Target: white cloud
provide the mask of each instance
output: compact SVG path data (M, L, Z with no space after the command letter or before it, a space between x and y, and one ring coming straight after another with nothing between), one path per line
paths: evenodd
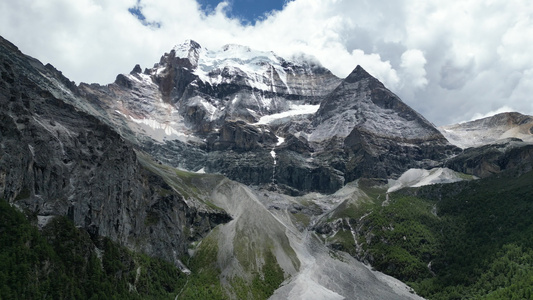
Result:
M533 65L533 56L530 54L533 53L533 45L531 37L533 34L533 19L529 17L520 16L513 27L509 28L502 37L502 42L498 49L498 54L510 64L514 68L520 69L521 68Z
M520 74L520 78L514 89L509 97L509 103L512 103L520 111L533 111L533 99L532 95L533 79L533 68L530 69L526 70Z
M375 1L351 0L296 0L287 2L282 11L274 11L254 25L244 25L238 20L229 18L225 12L229 7L224 2L208 13L203 12L195 0L78 0L19 0L0 2L0 34L20 47L22 51L43 61L51 63L75 81L111 83L118 73L127 73L137 62L143 67L149 67L174 45L190 38L209 48L217 48L228 43L238 43L262 50L272 50L285 57L302 52L313 56L339 76L345 77L359 64L380 80L407 103L438 125L460 121L506 106L517 109L524 113L533 114L533 105L529 95L533 94L532 76L533 62L533 1L480 0L448 1L431 0ZM145 23L161 26L145 26L127 10L138 5L146 18Z
M404 52L401 56L401 64L400 62L401 73L400 77L402 82L401 89L404 93L412 97L415 90L424 88L428 83L428 79L426 78L426 74L425 66L427 62L424 56L423 52L417 49L411 49Z

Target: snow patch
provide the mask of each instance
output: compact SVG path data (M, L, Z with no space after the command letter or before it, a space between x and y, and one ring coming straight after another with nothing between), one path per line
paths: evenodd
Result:
M160 68L157 68L156 72L156 76L158 76L167 68L163 67L158 67Z
M125 75L130 79L145 85L155 85L150 75L147 75L142 73L138 73L134 75L130 74Z
M148 118L144 119L137 119L130 116L130 119L134 122L138 124L143 124L148 126L154 129L158 129L163 130L166 135L184 135L177 131L168 124L164 124L159 122L156 120Z
M278 146L284 143L285 142L285 138L278 136L276 136L278 140L276 146Z
M319 109L320 105L311 105L305 104L301 105L297 105L291 104L288 111L283 112L265 116L261 117L259 121L253 125L259 125L268 124L276 120L298 115L314 114Z
M435 168L430 170L418 169L410 169L405 172L396 180L389 180L389 185L390 187L387 191L387 193L393 192L401 189L407 187L420 187L422 186L440 183L450 183L465 180L459 176L459 173L447 168Z
M119 110L115 110L116 113L124 117L127 117L127 115L126 115L120 111Z
M274 149L272 149L270 153L270 154L274 160L274 166L276 163L276 159L275 161L276 157L276 153Z
M188 101L190 101L190 105L195 105L203 107L204 109L208 114L208 120L212 122L215 118L215 114L217 110L217 109L214 105L207 101L203 98L198 96L195 96Z
M147 118L139 119L129 116L129 119L139 127L133 130L148 136L159 142L164 142L168 140L178 140L186 142L192 140L198 140L198 138L176 129L183 125L174 121L160 122L154 119Z

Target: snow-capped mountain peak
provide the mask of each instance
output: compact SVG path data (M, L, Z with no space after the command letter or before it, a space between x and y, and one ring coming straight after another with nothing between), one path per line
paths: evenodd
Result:
M194 69L198 66L198 62L201 55L202 49L201 45L196 42L192 40L186 40L186 41L173 47L171 51L177 59L187 59L190 63L190 68Z
M198 68L194 72L202 81L214 85L226 83L225 79L231 79L236 76L247 77L248 79L246 83L252 87L262 90L270 90L273 84L273 75L274 69L281 77L286 78L286 73L281 64L281 59L271 52L257 51L245 46L235 45L225 45L221 50L213 51L205 49L201 54L198 64ZM281 79L286 83L286 80Z
M115 107L113 111L118 111L124 115L133 132L139 132L161 142L168 140L199 141L193 136L198 133L203 140L204 135L220 129L225 120L242 120L249 124L268 123L273 120L284 122L295 116L301 117L314 113L323 97L338 85L340 79L324 68L314 59L301 55L294 59L287 60L270 51L255 50L243 45L229 44L215 50L207 49L191 39L172 47L170 53L165 53L154 67L142 72L140 66L129 74L118 75L116 83L120 86L138 91L123 100L124 104ZM170 132L185 132L186 134L167 134ZM145 101L149 98L155 101Z
M176 58L187 59L195 58L198 62L198 70L205 73L208 73L214 69L228 67L241 67L249 64L262 66L268 64L277 66L282 64L285 60L276 55L271 51L260 51L251 49L250 47L236 44L227 44L216 50L211 50L203 47L193 40L186 40L186 41L173 47L172 51L173 51Z
M178 57L183 58L187 58L190 54L191 52L202 48L200 44L199 44L195 41L189 39L180 44L175 45L172 49L175 53L175 56Z
M176 65L190 68L195 76L204 84L214 86L225 84L235 83L265 92L280 92L286 94L301 94L303 89L309 88L302 86L302 77L316 77L315 73L324 78L320 83L327 85L326 89L330 90L338 83L339 79L326 69L313 57L302 55L296 55L289 60L282 58L271 51L262 51L253 49L247 46L235 44L227 44L216 50L205 48L193 40L188 40L172 48L173 58L182 62ZM173 60L163 59L157 67L161 73L166 64L168 64ZM310 93L315 94L319 89L314 87Z
M252 52L252 51L250 47L238 44L227 44L222 47L222 51L227 52Z

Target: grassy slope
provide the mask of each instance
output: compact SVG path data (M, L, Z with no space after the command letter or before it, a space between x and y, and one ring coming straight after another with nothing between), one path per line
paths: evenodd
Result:
M222 175L202 174L184 171L162 164L157 163L148 155L143 152L138 151L136 154L141 165L149 171L159 176L173 189L178 192L187 200L195 200L197 204L203 204L214 210L223 210L209 201L210 190L216 186L224 177ZM168 191L160 191L164 193Z
M196 250L195 254L188 262L190 269L191 267L192 274L186 284L180 292L178 299L228 299L228 298L221 285L220 280L220 269L217 264L218 242L216 237L218 233L218 229L214 229L207 237L206 236Z

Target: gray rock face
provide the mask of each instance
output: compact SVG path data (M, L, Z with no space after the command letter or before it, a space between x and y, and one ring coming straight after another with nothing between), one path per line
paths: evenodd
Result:
M533 167L533 144L524 142L521 139L512 138L504 140L500 140L499 142L478 147L474 147L466 149L460 154L446 162L446 166L454 170L465 173L475 175L481 178L487 177L491 175L499 173L505 170L513 169L520 174L530 171Z
M219 173L227 177L248 185L259 185L272 182L273 179L272 175L274 170L273 159L267 150L261 150L242 152L238 152L231 150L227 151L215 151L210 153L206 165L206 171L208 172Z
M503 113L473 121L440 127L439 129L450 142L464 148L464 151L446 162L446 166L457 171L475 175L482 178L510 169L514 169L520 173L526 172L532 169L533 127L533 117L514 112L509 113Z
M230 217L222 211L209 208L201 203L189 203L159 175L151 171L140 161L132 145L106 124L69 103L78 103L81 108L84 100L78 97L78 89L69 88L69 82L50 66L45 67L37 61L25 56L14 46L0 38L0 198L5 199L31 214L42 216L60 215L67 216L78 226L86 228L89 232L109 237L128 247L173 261L185 252L190 241L202 237L216 224L229 221ZM185 233L186 229L193 234Z
M276 136L269 130L265 130L259 127L249 125L242 121L229 121L224 123L220 130L218 135L211 145L209 145L210 150L220 151L221 150L228 150L230 149L238 151L247 151L272 147L277 140Z
M425 168L437 165L444 159L458 152L458 148L450 145L434 126L404 103L395 95L384 87L380 82L358 66L337 88L324 99L313 119L309 130L309 140L317 152L322 152L319 156L330 165L343 174L346 183L361 177L374 178L385 178L396 177L406 170L414 167Z

